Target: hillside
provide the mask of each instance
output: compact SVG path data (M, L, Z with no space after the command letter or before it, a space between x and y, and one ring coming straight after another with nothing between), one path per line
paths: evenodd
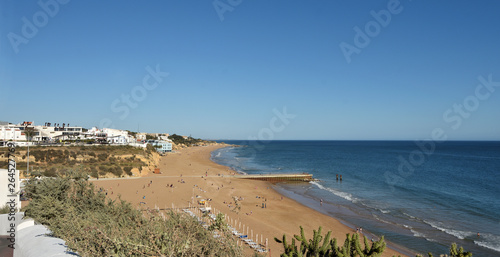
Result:
M150 144L146 149L128 146L97 145L99 146L52 146L54 147L40 146L30 147L30 155L29 159L30 171L35 172L39 172L48 177L54 177L69 170L73 170L85 172L91 176L96 178L101 177L111 177L138 176L152 172L159 162L160 156ZM17 168L23 171L20 177L24 177L27 165L27 147L18 147L16 150L16 158ZM7 148L0 148L0 168L7 168Z

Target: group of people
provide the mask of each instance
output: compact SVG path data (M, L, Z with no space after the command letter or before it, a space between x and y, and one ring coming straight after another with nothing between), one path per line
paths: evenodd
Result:
M342 175L336 174L336 180L339 181L339 178L341 182L342 180Z

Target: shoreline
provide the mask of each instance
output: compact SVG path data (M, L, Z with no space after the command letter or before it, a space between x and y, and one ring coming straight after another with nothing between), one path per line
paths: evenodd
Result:
M304 227L305 235L310 238L313 230L317 230L321 226L324 233L332 230L332 236L343 242L347 233L354 234L355 230L344 222L305 205L291 198L284 196L274 189L275 185L269 182L233 178L229 175L235 172L228 167L215 163L210 156L212 152L220 148L236 146L224 144L194 147L182 149L175 153L171 153L161 159L159 167L163 174L148 174L142 177L123 178L100 180L91 180L96 186L107 190L109 198L116 199L119 194L122 199L131 202L133 206L141 208L179 208L197 205L196 201L203 199L212 199L208 203L214 212L221 212L228 216L232 226L248 235L249 237L265 244L267 238L270 256L279 256L283 251L283 246L274 241L274 237L281 238L285 233L288 238L300 233L300 226ZM382 256L404 255L408 257L408 252L403 248L386 241L387 247ZM240 210L235 209L233 196L239 198ZM249 247L244 247L246 255L254 252Z
M292 184L309 183L307 182L300 182L286 181L284 182L274 182L276 183L268 182L272 184L272 188L276 193L284 196L313 211L321 213L338 221L345 226L346 226L355 231L357 227L353 224L349 222L339 218L335 217L328 213L326 209L320 210L306 204L306 203L285 193L291 193L297 195L293 190L291 190L279 185L282 184ZM389 248L395 251L400 255L407 256L416 256L417 253L403 246L384 239L386 243L386 248ZM364 230L363 234L367 237L368 241L373 237L375 241L380 237L367 230ZM213 150L215 151L223 148L236 147L243 147L238 145L229 145ZM248 175L247 173L240 171L235 170L228 166L228 168L239 174L244 175ZM317 201L311 200L307 202L317 202L320 200L316 199ZM219 163L215 162L210 156L211 161L218 164ZM307 197L300 195L305 200ZM327 232L328 230L324 230L322 231ZM225 167L227 166L220 164ZM327 203L324 204L328 205ZM336 239L339 240L339 238Z

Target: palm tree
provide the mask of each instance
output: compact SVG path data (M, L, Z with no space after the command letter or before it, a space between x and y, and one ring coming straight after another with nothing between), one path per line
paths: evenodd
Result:
M32 139L33 135L35 135L36 131L34 127L31 127L25 126L24 131L26 138L28 142L27 149L27 172L29 172L29 145Z

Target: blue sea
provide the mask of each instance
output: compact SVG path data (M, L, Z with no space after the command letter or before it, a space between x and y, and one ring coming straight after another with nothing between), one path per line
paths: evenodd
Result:
M336 218L353 228L362 227L364 232L377 237L383 235L389 241L412 251L424 254L431 251L435 255L449 252L449 247L453 241L477 256L500 256L500 142L471 141L425 142L401 141L229 141L224 142L241 146L222 148L212 153L212 159L219 164L225 165L241 173L254 174L283 173L312 173L318 181L307 183L281 183L274 186L281 193L298 201L305 205ZM336 181L336 174L342 175L342 181ZM323 199L323 207L319 204Z

